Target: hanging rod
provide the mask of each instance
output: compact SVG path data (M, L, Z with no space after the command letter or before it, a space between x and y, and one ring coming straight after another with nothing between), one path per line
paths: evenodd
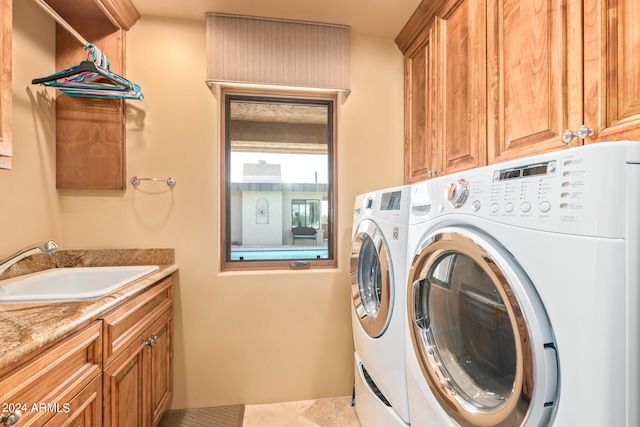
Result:
M37 4L59 24L68 32L79 41L82 45L86 47L90 43L74 29L50 6L43 0L34 0Z
M166 178L167 179L153 178L142 178L135 176L133 177L132 177L130 181L132 185L136 186L140 185L141 181L161 181L166 182L166 184L170 187L172 187L176 185L177 181L172 177Z

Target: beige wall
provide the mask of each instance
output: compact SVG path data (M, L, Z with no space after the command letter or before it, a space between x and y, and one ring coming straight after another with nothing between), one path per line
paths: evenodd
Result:
M61 242L62 235L60 227L61 219L58 196L55 187L55 118L54 93L45 91L42 87L31 85L31 80L54 72L55 52L55 41L52 37L55 24L31 1L26 2L16 1L13 6L14 11L13 46L13 170L0 170L0 259L29 244L49 239Z
M264 273L220 273L219 268L219 101L205 85L205 22L170 20L144 17L128 32L127 77L141 85L145 100L127 102L127 177L175 177L178 183L172 190L162 183L144 182L137 189L128 184L126 192L55 191L50 106L42 108L28 97L23 80L14 84L17 99L13 114L22 131L16 131L15 170L0 173L3 201L11 206L9 212L1 212L0 256L22 244L55 236L65 248L175 247L179 272L176 288L174 364L175 392L171 406L175 408L244 403L271 402L350 394L353 380L348 260L354 195L371 190L403 183L403 61L393 41L356 37L352 38L352 93L339 111L338 156L338 222L339 268L317 271L272 271ZM38 13L36 18L46 24L40 41L16 37L19 48L44 43L45 55L52 56L53 44L45 36L53 33L53 27ZM16 59L16 70L31 67L27 52ZM30 70L21 80L54 72L49 69L37 72ZM51 97L53 89L30 88ZM26 233L17 233L17 227L28 227ZM16 12L32 7L16 5Z

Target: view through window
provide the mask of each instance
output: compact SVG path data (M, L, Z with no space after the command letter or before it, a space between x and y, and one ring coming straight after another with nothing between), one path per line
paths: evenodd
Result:
M265 262L287 264L292 261L320 261L333 259L332 213L333 201L333 101L324 99L301 99L261 97L226 94L225 99L225 247L225 262L227 266Z

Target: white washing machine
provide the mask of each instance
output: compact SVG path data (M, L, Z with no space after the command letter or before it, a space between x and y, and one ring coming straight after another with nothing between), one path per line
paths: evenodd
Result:
M360 195L355 199L352 244L350 258L350 265L352 300L352 319L355 353L355 405L362 427L380 427L407 426L409 422L404 349L405 351L406 299L407 263L406 254L410 186L402 186Z
M434 179L414 186L412 193L418 196L411 209L407 303L407 369L411 425L415 427L480 426L636 427L640 425L640 197L640 142L612 142L601 143L489 166Z

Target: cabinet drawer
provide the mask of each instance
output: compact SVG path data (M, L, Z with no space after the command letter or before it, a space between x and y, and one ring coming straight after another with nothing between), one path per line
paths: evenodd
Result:
M172 278L168 277L150 289L121 306L103 318L104 352L104 367L108 366L112 361L130 345L140 339L143 332L150 327L154 320L167 310L172 307Z
M6 415L18 409L23 413L19 422L19 426L40 426L58 413L68 412L72 401L81 391L101 374L101 354L102 350L101 321L96 321L89 326L56 344L51 348L18 366L0 379L0 413Z
M99 376L79 393L64 407L62 411L56 413L52 419L46 425L46 427L62 427L79 426L88 427L92 426L96 427L102 425L102 376Z

